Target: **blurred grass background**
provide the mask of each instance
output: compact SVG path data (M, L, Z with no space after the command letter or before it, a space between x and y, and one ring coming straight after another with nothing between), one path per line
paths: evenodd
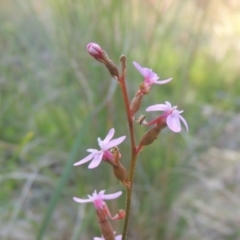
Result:
M0 177L1 186L0 199L0 239L34 240L39 233L49 207L50 200L56 188L60 185L61 195L43 234L43 239L92 239L100 234L92 205L80 205L72 202L72 196L84 197L96 190L106 189L108 193L123 190L105 163L96 169L87 171L87 165L70 169L65 171L73 145L77 143L78 132L83 128L87 132L78 147L76 161L86 156L86 148L97 148L97 136L103 138L112 126L116 129L116 137L127 134L127 125L121 95L116 83L100 63L89 56L85 46L90 42L96 42L105 49L114 62L118 63L119 55L125 53L128 59L127 82L131 99L142 79L131 62L136 61L143 66L151 68L160 75L161 79L173 77L173 81L167 85L155 86L145 98L141 110L143 114L147 106L168 101L184 110L183 116L187 119L190 129L189 133L174 134L165 129L157 141L142 152L137 167L133 197L132 214L129 231L129 239L204 240L228 240L240 239L240 184L240 117L239 113L240 105L240 4L238 0L185 0L112 1L76 0L0 0L0 159L2 167ZM130 148L129 138L121 147L123 165L128 166ZM124 194L117 200L108 203L114 213L125 205ZM99 112L85 127L84 118L97 108ZM122 222L113 223L118 235L122 230ZM146 129L136 126L138 140ZM66 184L58 184L64 173L66 178Z

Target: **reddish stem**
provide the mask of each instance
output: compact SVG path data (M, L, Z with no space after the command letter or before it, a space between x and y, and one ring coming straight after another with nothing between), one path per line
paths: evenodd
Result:
M128 181L131 183L130 188L127 188L126 207L126 214L124 224L123 232L122 236L122 240L126 239L127 230L129 221L131 204L131 198L133 183L134 174L138 152L136 150L135 139L134 135L133 120L131 115L130 106L126 85L125 77L126 69L126 56L121 56L120 60L122 64L122 73L120 78L118 79L120 84L122 94L124 101L128 122L130 135L131 143L131 155L130 168L129 172Z

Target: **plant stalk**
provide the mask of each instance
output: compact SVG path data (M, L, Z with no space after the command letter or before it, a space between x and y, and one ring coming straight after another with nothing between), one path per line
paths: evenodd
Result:
M122 64L122 73L120 78L118 79L120 84L122 94L124 102L127 115L130 136L131 142L131 155L130 168L128 178L129 183L130 181L130 186L127 190L126 203L126 209L125 207L126 213L122 237L122 240L126 240L127 230L129 221L131 205L131 198L133 185L133 181L136 163L138 153L136 150L135 138L134 134L133 121L130 110L130 105L127 91L125 78L126 68L126 58L125 56L121 56L120 60Z

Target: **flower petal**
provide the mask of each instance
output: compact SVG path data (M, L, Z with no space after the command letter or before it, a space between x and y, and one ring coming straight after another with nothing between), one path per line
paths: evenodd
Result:
M169 115L166 120L166 122L170 130L172 130L174 132L179 132L181 131L181 127L179 117L180 116L176 113L172 113L174 114Z
M104 240L104 238L96 237L94 237L93 240Z
M103 152L100 152L96 154L95 155L93 159L89 165L88 168L91 169L97 167L100 163L102 159L103 155Z
M155 77L158 77L156 73L155 73L150 69L146 68L142 68L143 75L146 81L147 80L148 80Z
M167 101L165 101L165 103L168 109L170 110L172 107L171 103Z
M80 199L82 198L73 197L73 199L75 202L82 203L92 202L92 200L90 199Z
M120 137L116 139L110 141L104 146L104 150L107 150L115 146L117 146L123 142L125 140L126 136L121 136L123 137Z
M84 158L79 161L75 163L74 162L74 166L77 166L85 163L89 161L94 158L94 156L97 154L94 152L90 154Z
M182 121L188 133L189 130L188 125L185 119L180 115L179 116L180 120Z
M96 149L95 149L87 149L87 152L94 153L96 153L100 151Z
M136 62L133 62L133 64L142 75L144 78L145 76L145 72L143 68Z
M105 194L103 197L102 195L102 199L107 200L113 199L119 197L122 193L122 191L117 192L112 194Z
M104 194L106 190L101 190L98 194L97 193L98 197L102 197Z
M93 201L96 197L97 198L98 195L96 190L95 189L93 193L91 197L91 195L88 195L90 199L91 198Z
M115 237L115 240L122 240L122 235L119 235Z
M109 142L112 138L115 132L115 129L113 128L111 129L110 130L104 140L102 141L104 145Z
M98 144L100 147L101 149L103 145L104 145L102 140L99 138L97 138Z
M171 81L173 79L171 78L164 80L158 80L160 81L155 80L154 83L155 84L165 84Z
M166 105L164 104L158 104L150 106L145 110L148 111L166 111L168 109Z

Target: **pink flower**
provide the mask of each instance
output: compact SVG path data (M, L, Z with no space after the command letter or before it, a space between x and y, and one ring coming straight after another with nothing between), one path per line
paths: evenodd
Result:
M112 160L113 156L111 152L107 149L109 149L118 145L124 141L126 137L127 136L123 136L116 139L111 140L115 132L115 130L116 129L112 128L107 135L103 141L99 138L97 139L100 147L100 150L94 149L87 149L87 152L90 152L90 154L84 158L74 164L74 166L77 166L85 163L91 160L92 160L88 167L90 169L97 167L100 163L102 159L111 160Z
M89 53L89 54L98 60L100 60L100 62L103 58L103 52L104 52L103 50L98 44L94 43L90 43L87 45L87 49Z
M105 238L103 237L94 237L93 240L105 240ZM122 235L119 235L115 237L115 240L122 240Z
M157 118L152 121L147 125L150 125L156 123L157 123L160 121L165 120L167 125L171 131L172 130L174 132L180 132L181 130L181 126L180 121L182 121L187 131L188 131L188 125L185 119L180 115L183 111L181 111L177 110L177 106L171 106L171 103L170 103L166 101L165 104L159 104L153 105L147 108L146 111L164 111L164 113Z
M144 78L144 83L149 89L151 85L154 84L164 84L169 82L173 79L171 78L164 80L158 81L159 78L157 74L155 73L150 69L146 68L142 68L137 62L133 62L133 64L142 75Z
M88 199L83 199L75 197L73 197L73 200L79 203L82 203L93 202L94 205L96 209L101 209L106 206L104 200L109 200L114 199L120 196L122 193L121 191L111 194L104 194L105 190L100 191L97 195L96 189L92 195L88 195Z

